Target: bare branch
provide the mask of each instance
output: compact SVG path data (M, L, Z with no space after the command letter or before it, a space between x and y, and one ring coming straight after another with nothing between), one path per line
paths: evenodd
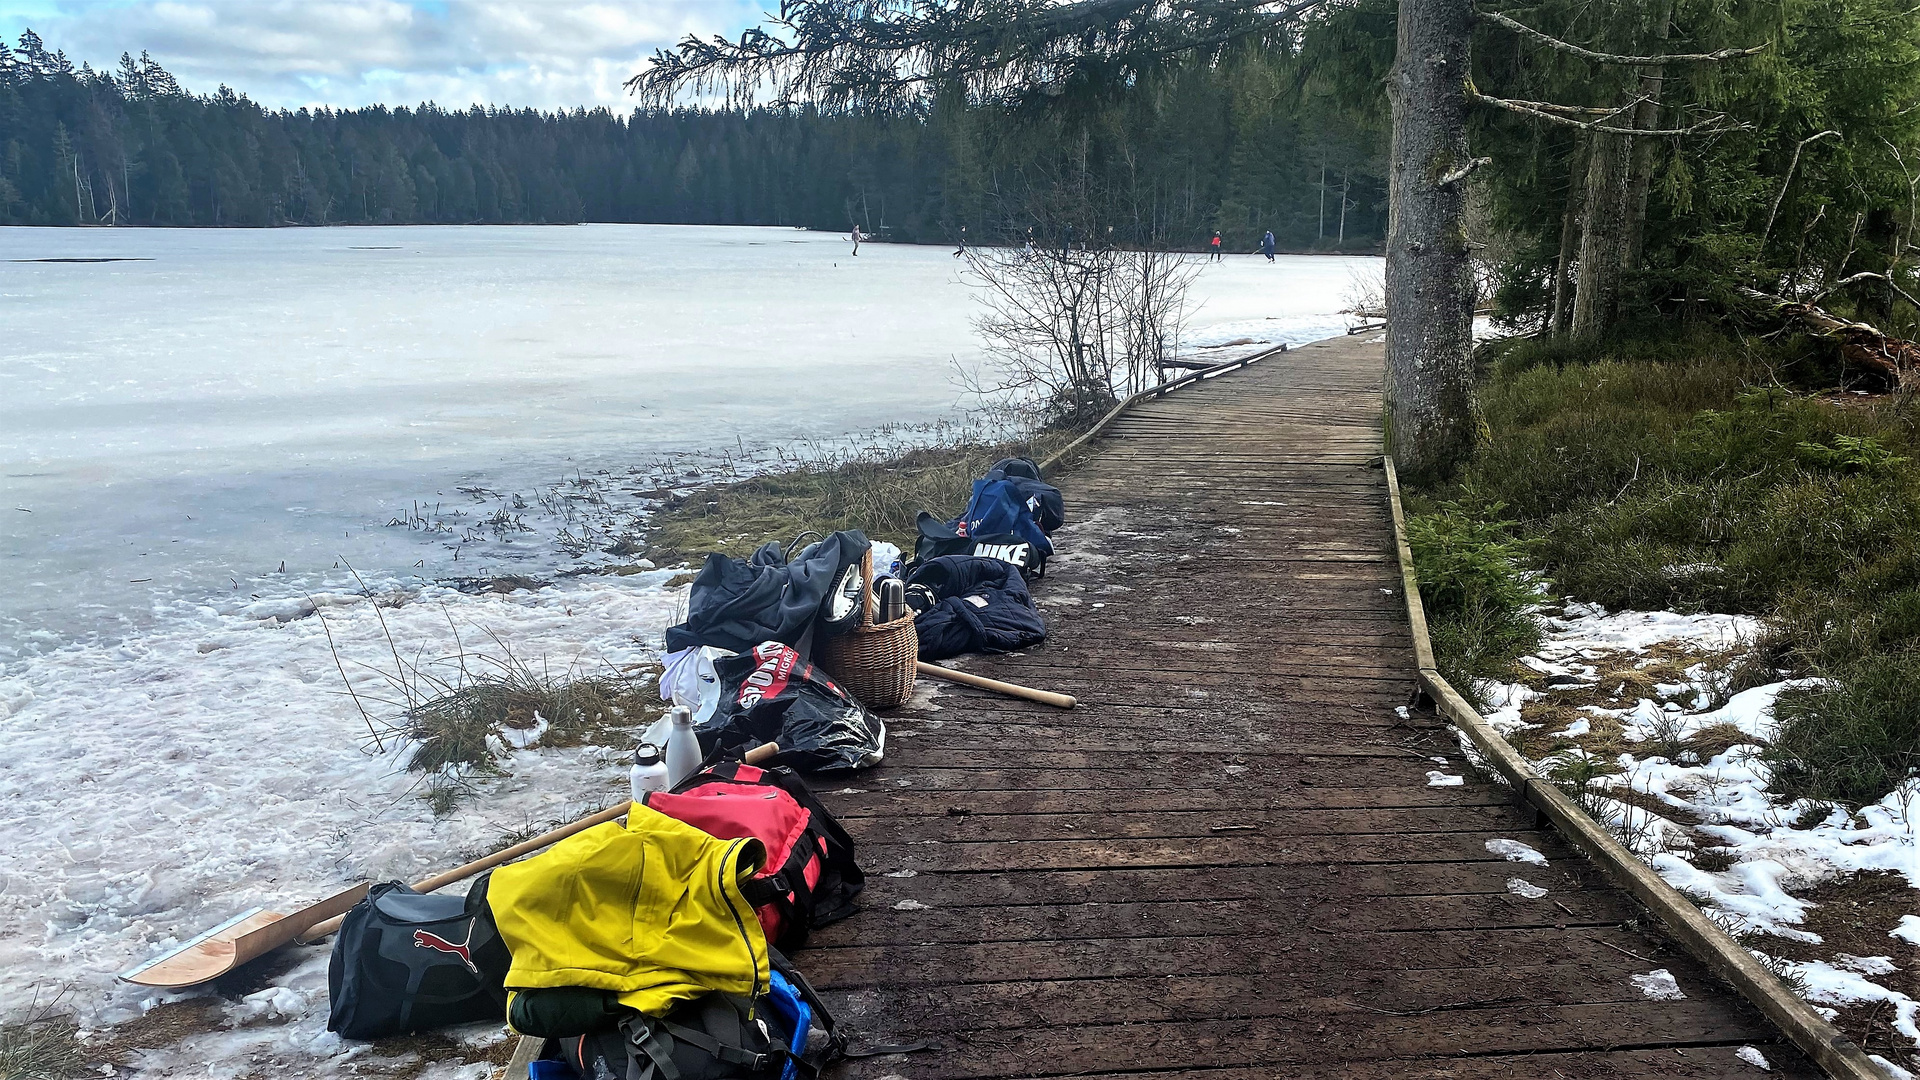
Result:
M1920 301L1903 289L1887 275L1871 271L1863 271L1854 274L1836 283L1816 296L1809 303L1818 304L1831 294L1850 285L1865 281L1880 281L1915 308L1920 310Z
M1438 182L1442 186L1457 183L1464 179L1477 168L1493 163L1491 157L1478 157L1471 159L1465 163L1450 170L1441 177Z
M1770 47L1770 42L1744 49L1726 48L1707 53L1683 53L1643 56L1632 56L1597 52L1551 36L1497 12L1481 10L1476 12L1481 19L1558 50L1598 63L1635 66L1658 65L1669 63L1695 63L1718 62L1754 55Z
M1833 130L1826 130L1802 140L1796 147L1788 169L1772 204L1767 221L1760 240L1760 245L1763 249L1775 221L1777 213L1796 170L1799 161L1805 148L1814 142L1830 136L1841 136L1840 132Z
M1657 137L1680 137L1747 129L1750 125L1732 121L1723 114L1716 114L1688 127L1665 129L1641 129L1610 126L1597 121L1583 122L1562 114L1576 112L1573 108L1543 103L1494 97L1469 89L1468 93L1472 100L1520 114L1587 131L1628 136ZM1576 113L1616 115L1623 110L1613 109L1587 109Z

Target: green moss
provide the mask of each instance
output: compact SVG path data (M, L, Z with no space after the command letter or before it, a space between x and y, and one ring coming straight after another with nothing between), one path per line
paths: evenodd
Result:
M1915 405L1902 398L1869 399L1825 390L1830 369L1819 352L1793 340L1772 345L1685 329L1661 336L1572 344L1511 341L1482 352L1488 442L1452 480L1424 491L1425 505L1453 506L1516 544L1480 536L1478 550L1538 569L1564 594L1612 607L1742 612L1767 616L1765 636L1744 683L1775 680L1781 670L1828 679L1827 689L1790 694L1782 703L1783 732L1777 747L1781 791L1827 798L1876 799L1913 767L1914 728L1899 676L1920 671L1920 472L1910 464L1920 454ZM1527 640L1502 602L1442 598L1435 606L1435 647L1442 666L1481 676Z

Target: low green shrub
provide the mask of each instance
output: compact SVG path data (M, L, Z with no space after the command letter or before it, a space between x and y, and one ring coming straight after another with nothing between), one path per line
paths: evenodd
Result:
M1504 507L1497 503L1471 510L1460 502L1448 501L1408 516L1407 531L1440 674L1464 694L1472 695L1476 680L1502 677L1517 658L1539 646L1540 626L1530 611L1542 598L1537 579L1526 570L1533 544L1511 534L1516 522L1499 519Z
M1790 796L1859 804L1876 800L1920 770L1920 655L1880 655L1866 657L1833 673L1827 684L1784 691L1774 707L1781 730L1766 754L1775 767L1775 790Z
M1920 671L1920 540L1920 400L1809 392L1831 384L1831 357L1800 339L1766 345L1684 328L1666 338L1624 337L1595 343L1506 342L1483 353L1485 445L1451 480L1419 494L1472 520L1421 519L1428 567L1443 591L1450 576L1477 584L1430 600L1440 664L1484 677L1525 637L1504 634L1506 602L1470 600L1489 559L1536 566L1566 594L1610 607L1741 612L1768 616L1762 647L1738 677L1744 686L1777 679L1781 670L1828 679L1824 689L1794 692L1783 699L1780 769L1795 790L1840 799L1876 799L1913 767L1914 712L1901 682ZM1483 546L1495 534L1507 547Z

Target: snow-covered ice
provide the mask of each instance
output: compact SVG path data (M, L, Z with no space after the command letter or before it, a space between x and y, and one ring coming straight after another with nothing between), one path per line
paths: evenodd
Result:
M437 820L417 793L419 776L403 771L404 750L390 733L376 750L341 678L343 665L363 702L396 695L375 669L393 672L392 645L428 660L500 651L496 637L535 669L599 673L648 660L675 607L657 572L609 581L575 582L532 593L468 596L448 589L423 589L398 607L332 603L321 614L286 624L203 609L111 648L76 644L33 659L0 682L21 706L0 722L0 793L13 819L0 858L10 902L0 909L0 997L22 1001L34 986L69 989L66 1001L90 1024L133 1016L147 991L113 982L114 974L254 904L281 911L364 879L415 878L530 822L577 815L587 803L619 795L620 753L593 747L514 751L480 798ZM285 1011L291 997L262 998L261 1009Z

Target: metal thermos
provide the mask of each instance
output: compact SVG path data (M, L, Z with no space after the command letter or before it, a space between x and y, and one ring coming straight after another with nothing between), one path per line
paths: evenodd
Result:
M879 614L878 623L889 624L907 616L907 607L904 582L894 578L888 578L879 583Z

